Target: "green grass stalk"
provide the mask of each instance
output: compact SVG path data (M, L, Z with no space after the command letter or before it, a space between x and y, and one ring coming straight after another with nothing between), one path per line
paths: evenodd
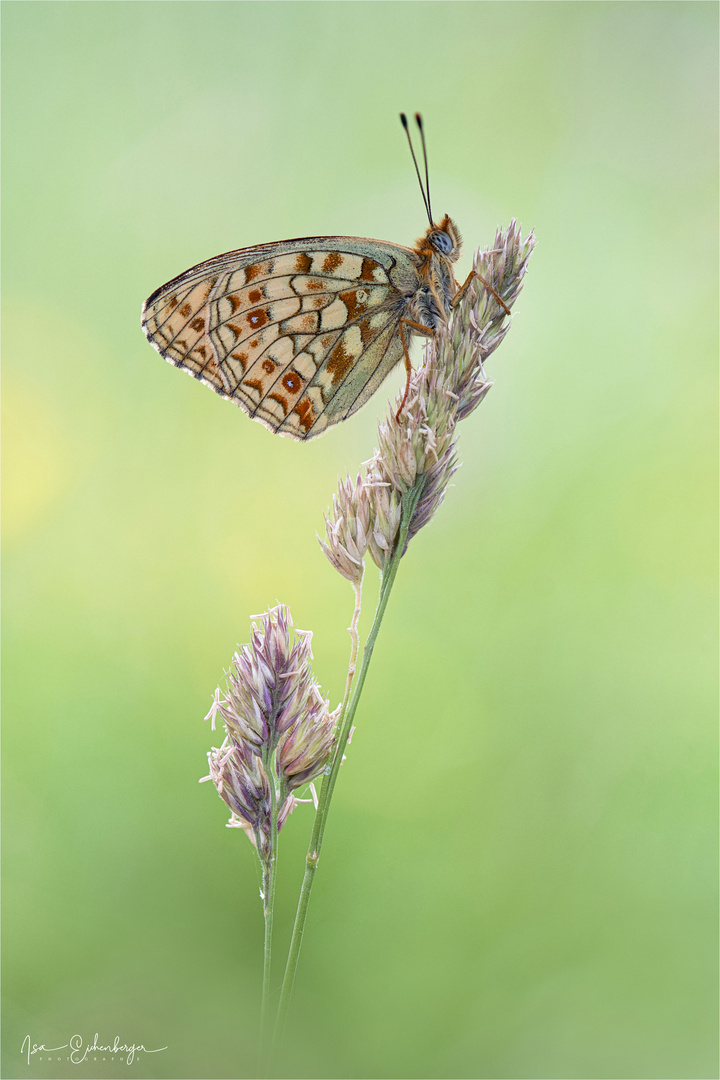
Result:
M330 805L343 756L351 730L376 641L406 543L411 520L423 490L425 479L424 475L403 497L401 521L394 553L382 577L377 609L364 646L362 658L354 683L349 680L338 723L338 736L333 755L322 785L306 860L306 864L280 997L275 1028L275 1045L279 1044L285 1028L300 952L312 887L317 869ZM351 657L351 672L355 658Z

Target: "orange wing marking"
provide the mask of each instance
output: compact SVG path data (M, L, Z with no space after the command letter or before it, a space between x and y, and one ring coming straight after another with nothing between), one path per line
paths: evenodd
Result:
M246 316L246 320L251 327L256 328L264 326L269 320L269 315L267 309L258 309L251 312Z
M297 393L302 388L303 382L298 374L292 371L288 371L282 377L281 382L284 388L291 394Z
M360 280L367 281L375 281L374 274L374 270L378 267L378 263L366 257L363 259L362 268L360 276Z
M322 265L323 272L331 273L341 265L343 260L341 255L337 252L330 252L325 258Z
M346 307L348 315L348 320L354 319L355 317L364 313L366 309L366 304L362 302L358 301L356 290L352 290L347 292L339 294L339 297Z
M293 412L298 414L300 424L306 432L312 427L315 420L315 411L312 403L308 398L304 398L297 403Z
M333 351L327 365L327 372L332 375L331 385L335 385L343 379L347 373L352 367L354 362L354 358L346 352L342 339Z
M286 415L288 411L288 403L286 399L277 393L268 393L268 399L278 402Z

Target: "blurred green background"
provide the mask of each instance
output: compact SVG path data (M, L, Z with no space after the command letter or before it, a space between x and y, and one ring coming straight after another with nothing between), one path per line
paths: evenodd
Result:
M160 284L196 262L232 248L293 236L346 233L411 244L427 224L397 112L421 109L427 125L434 210L455 217L467 242L457 276L465 278L472 253L514 216L539 239L510 335L489 366L496 387L460 433L463 466L437 519L413 541L395 588L336 795L310 914L280 1075L291 1077L705 1078L716 1074L715 397L717 259L717 6L713 3L7 3L3 5L5 586L4 629L4 1077L255 1077L262 927L255 856L209 785L197 786L213 736L202 720L236 642L248 640L250 617L281 598L313 636L317 675L334 703L343 691L352 591L326 563L315 540L339 476L371 456L384 403L403 379L400 371L358 416L309 446L279 439L161 360L140 333L140 302ZM75 1033L168 1048L133 1063L22 1060L23 1037L55 1047ZM288 940L312 816L302 807L282 833L276 955ZM370 566L365 613L371 615L377 574Z

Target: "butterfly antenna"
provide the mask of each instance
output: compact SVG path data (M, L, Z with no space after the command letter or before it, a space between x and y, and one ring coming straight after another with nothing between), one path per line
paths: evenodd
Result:
M425 191L421 175L412 143L406 115L400 112L400 118L407 137L410 150L415 167L425 208L432 227L433 222L430 210L429 200ZM427 158L425 158L426 165L427 167ZM422 126L420 126L422 135ZM424 146L424 137L423 139L423 148Z
M420 113L415 113L415 119L420 132L425 170L425 187L427 199L427 205L431 226L433 223L431 208L429 186L429 179L428 160L422 118Z

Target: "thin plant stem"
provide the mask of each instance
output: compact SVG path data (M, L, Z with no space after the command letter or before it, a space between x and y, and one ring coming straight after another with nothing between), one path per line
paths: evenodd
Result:
M311 891L320 855L329 808L344 752L351 730L378 634L401 559L404 552L411 520L423 490L425 479L423 476L403 497L401 522L393 555L382 575L377 610L363 650L362 660L350 695L346 692L338 724L339 734L333 755L322 785L306 860L306 864L279 1003L275 1029L275 1044L282 1037L287 1017L302 941ZM346 689L350 690L352 675Z
M261 1015L261 1072L265 1076L270 1062L271 1048L270 982L271 974L273 922L276 875L278 824L278 805L276 783L276 775L273 754L264 755L264 762L269 781L271 805L270 826L270 852L267 861L263 863L264 952Z
M362 592L362 577L359 584L353 584L355 596L355 605L350 627L349 632L351 639L351 652L348 670L345 692L342 705L341 714L347 703L356 669L357 657L359 649L358 624L361 612Z

